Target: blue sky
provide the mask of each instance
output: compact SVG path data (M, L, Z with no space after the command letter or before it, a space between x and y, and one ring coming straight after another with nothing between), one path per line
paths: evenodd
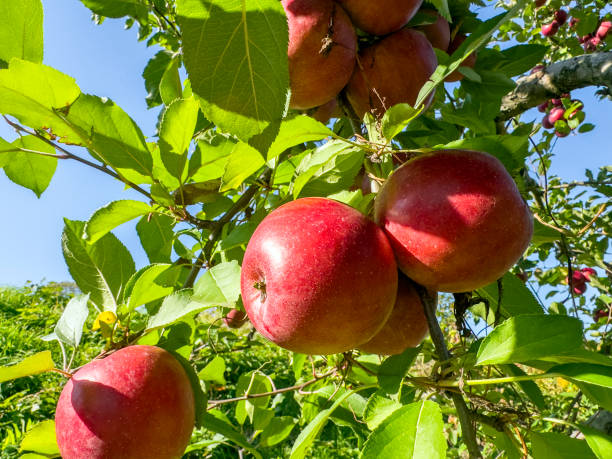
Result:
M120 183L104 174L71 161L60 161L55 175L48 189L39 200L31 191L11 183L0 171L0 213L3 223L0 227L0 285L22 285L27 281L61 281L70 279L61 251L61 235L64 217L77 220L86 220L95 210L111 201L119 199L141 199L137 193L124 189ZM136 29L125 31L122 20L106 20L102 26L96 26L90 19L90 13L78 0L43 0L45 16L45 53L44 62L75 78L83 92L111 98L137 122L146 136L153 136L158 110L147 110L144 100L146 93L141 75L144 67L157 50L137 41ZM573 96L583 100L588 121L596 124L597 128L590 133L560 139L556 147L557 160L553 165L553 172L567 179L582 179L586 168L597 168L610 163L610 131L612 127L612 103L599 101L592 96L594 88L574 92ZM139 268L147 263L144 253L140 247L133 224L125 224L114 232L130 249ZM16 137L7 125L0 123L0 137L10 141ZM524 119L542 118L540 114L533 109Z

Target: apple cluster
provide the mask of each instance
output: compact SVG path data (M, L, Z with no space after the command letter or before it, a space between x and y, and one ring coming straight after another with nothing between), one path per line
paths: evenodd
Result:
M586 267L579 270L572 271L571 282L569 278L570 277L566 277L566 281L572 289L573 293L577 295L581 295L585 293L587 286L586 284L591 281L591 276L596 276L597 274L595 270L588 267Z
M601 21L597 28L594 32L578 38L583 47L587 52L591 52L596 51L599 46L604 42L612 29L612 21Z
M289 45L288 50L291 96L290 108L301 110L312 110L312 116L324 122L338 113L337 95L343 90L355 114L360 118L368 111L379 118L391 106L401 102L414 105L420 90L436 69L438 63L433 47L452 53L466 39L465 35L456 34L451 42L450 24L435 11L426 9L420 11L426 19L422 25L412 28L405 27L422 6L422 0L381 0L374 2L367 0L283 0L282 4L287 15L289 30ZM456 71L447 81L459 81L463 76ZM474 66L475 55L463 63L467 66ZM364 39L358 42L356 29ZM425 103L429 105L433 99L433 93Z
M387 355L400 353L408 347L415 347L426 336L428 328L419 293L419 285L432 296L439 292L467 292L498 280L522 255L529 243L533 229L532 217L513 180L499 160L486 153L462 150L441 150L413 158L394 171L375 198L374 221L348 205L323 197L308 197L289 202L272 211L258 226L247 246L242 264L241 289L243 303L252 325L266 338L284 348L304 354L331 354L357 349L367 352Z
M585 118L583 110L583 103L578 100L572 100L570 94L566 93L557 98L551 99L541 104L537 107L538 111L545 114L542 119L541 124L544 129L555 129L555 135L559 137L566 137L573 130L581 124Z
M551 37L555 35L559 31L560 27L566 24L568 18L568 14L566 10L559 9L554 12L554 19L549 23L542 26L541 31L542 35L546 37Z

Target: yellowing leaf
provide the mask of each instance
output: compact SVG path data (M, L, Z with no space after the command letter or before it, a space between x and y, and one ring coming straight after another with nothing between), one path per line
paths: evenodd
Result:
M42 351L27 358L16 364L9 366L0 367L0 383L19 378L38 374L52 370L55 366L50 351Z

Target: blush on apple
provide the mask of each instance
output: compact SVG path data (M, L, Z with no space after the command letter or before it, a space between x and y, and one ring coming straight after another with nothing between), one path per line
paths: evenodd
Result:
M346 84L351 76L355 63L357 41L354 29L346 13L336 2L329 0L283 0L282 4L287 15L289 30L289 39L288 52L291 94L290 107L297 109L309 109L326 103L335 97Z
M499 160L486 153L462 150L440 150L411 160L396 170L385 183L375 201L376 220L385 230L393 247L400 269L410 278L431 290L450 292L467 292L486 285L500 278L521 256L529 244L533 230L532 216L510 175Z
M409 347L415 347L419 345L429 332L427 321L420 298L410 279L400 273L398 281L398 289L397 298L391 315L381 330L369 341L359 346L359 350L369 353L384 355L400 354Z
M414 106L421 87L427 82L437 67L437 58L430 43L423 34L415 30L407 29L402 29L360 52L358 64L346 90L348 99L357 114L361 119L366 112L370 112L380 119L388 108L399 103L407 103ZM433 99L433 92L425 103L427 108Z
M269 214L259 225L250 240L244 256L241 277L241 289L244 306L253 325L265 337L283 348L306 354L329 354L347 351L367 341L379 331L392 311L397 291L397 268L392 249L383 231L358 211L342 203L326 198L302 198L283 205Z
M372 35L386 35L398 31L409 22L416 13L422 4L423 0L338 0L348 13L353 23L360 29Z
M121 349L102 359L92 361L77 371L67 383L61 393L55 414L57 442L63 459L151 458L172 459L181 457L189 442L195 421L194 394L186 372L178 361L168 352L158 347L137 345Z
M434 48L441 49L439 50L447 51L450 43L450 29L448 21L434 10L426 9L422 9L418 12L429 16L434 22L433 23L416 27L415 29L423 32Z

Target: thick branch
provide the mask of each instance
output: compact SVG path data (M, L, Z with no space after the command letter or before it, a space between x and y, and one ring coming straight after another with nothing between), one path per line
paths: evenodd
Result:
M448 362L451 356L446 345L443 334L436 317L436 297L432 297L424 286L414 283L420 297L427 320L431 337L437 352L439 359L444 362ZM482 457L478 446L476 437L476 433L470 412L461 393L451 392L449 394L454 403L461 426L462 434L471 459Z
M519 78L515 89L503 98L499 120L503 121L511 118L554 97L581 88L592 86L606 86L612 89L612 50L611 52L587 54L579 56L563 61L551 64L543 70L530 75Z

